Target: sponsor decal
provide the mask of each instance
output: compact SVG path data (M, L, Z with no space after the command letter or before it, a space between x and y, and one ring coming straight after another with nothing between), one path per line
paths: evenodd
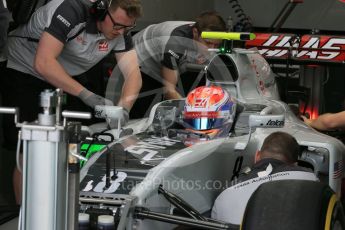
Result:
M121 184L127 177L127 173L119 171L118 171L116 175L116 179L115 180L113 179L110 180L110 186L108 187L106 187L106 175L103 176L101 181L96 184L95 184L93 180L88 181L86 185L82 190L82 191L87 192L91 191L91 190L98 193L115 193ZM114 171L111 171L110 175L111 179L114 174Z
M337 36L313 35L307 35L299 36L292 34L274 34L258 33L255 40L245 42L247 48L253 47L257 47L260 54L269 59L285 59L289 57L292 59L301 61L308 60L332 62L345 62L345 37Z
M334 163L333 179L337 179L342 177L344 165L343 162L343 160L341 160Z
M199 118L203 117L208 118L218 118L222 116L220 115L229 115L229 113L224 113L224 114L217 111L209 111L211 112L206 111L203 111L199 112L184 112L184 117L187 119Z
M57 14L57 19L58 19L64 24L68 27L70 27L71 23L62 16L59 14L58 16Z
M340 37L318 36L317 37L309 35L302 36L302 37L298 52L295 53L296 58L301 59L309 59L330 60L344 60L345 38Z
M107 41L105 40L101 40L100 42L99 40L99 44L98 47L99 51L108 51L109 47L109 45Z
M208 102L208 98L200 98L202 99L197 98L195 101L194 107L199 108L205 108Z
M102 118L106 115L103 115L103 111L105 110L99 109L100 110L95 109L94 113L95 117L100 118Z
M282 172L266 175L267 176L258 177L236 184L231 187L227 189L234 190L240 190L244 188L245 187L247 187L247 189L251 189L248 186L255 190L260 184L265 183L270 181L285 180L297 180L295 179L301 180L305 180L318 181L318 179L315 175L314 173L302 171L285 171L287 172Z
M284 126L284 121L278 120L271 120L271 119L267 122L266 126L278 126L279 127Z
M159 154L159 150L163 150L167 148L166 147L175 145L176 143L181 141L171 139L167 137L158 138L153 136L150 138L144 139L134 145L132 145L126 148L125 151L135 155L140 155L140 158L145 161L148 161L153 159L156 158L156 155Z
M169 53L174 57L177 59L178 59L181 57L173 51L172 50L168 50L168 54Z

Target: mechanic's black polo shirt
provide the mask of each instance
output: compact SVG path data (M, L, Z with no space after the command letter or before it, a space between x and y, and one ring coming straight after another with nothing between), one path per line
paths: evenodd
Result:
M78 0L69 1L59 0L53 0L48 3L37 10L32 16L27 24L21 26L11 33L8 43L8 67L41 78L37 72L33 68L35 55L38 43L27 39L28 38L39 40L44 30L65 44L63 49L58 59L59 63L62 65L69 75L74 76L81 74L85 72L97 63L112 50L119 52L129 50L133 47L130 35L120 36L112 40L107 40L104 35L98 32L95 21L90 19L89 8L90 7Z
M140 66L142 71L149 75L161 76L161 66L176 70L177 69L181 72L185 72L185 63L195 63L198 58L198 51L196 42L193 39L193 34L192 29L195 22L185 21L167 21L165 22L151 25L134 35L133 38L134 45L137 52Z

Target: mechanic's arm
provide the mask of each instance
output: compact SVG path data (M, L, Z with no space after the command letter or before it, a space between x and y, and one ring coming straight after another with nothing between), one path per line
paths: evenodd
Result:
M139 66L136 52L133 48L132 50L125 52L116 53L115 56L119 67L124 77L124 83L122 89L122 93L118 105L123 107L129 111L132 107L138 95L142 85L142 80L139 68Z
M320 115L317 119L309 119L304 116L301 116L306 124L318 130L324 131L337 129L345 127L345 111L341 111L343 112L335 113L328 113Z
M38 45L37 52L35 56L34 65L35 70L47 81L54 86L61 89L66 92L77 97L84 88L81 84L74 80L65 70L58 61L57 58L60 54L64 46L64 44L56 38L47 32L43 32Z
M178 71L176 70L171 69L164 66L162 66L161 71L161 75L163 76L164 84L164 89L165 99L179 99L183 97L178 93L176 89L176 85L178 80L178 75L179 77Z

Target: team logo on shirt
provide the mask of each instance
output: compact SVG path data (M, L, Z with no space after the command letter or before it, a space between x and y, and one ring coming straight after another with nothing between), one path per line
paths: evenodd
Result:
M105 40L101 40L103 41L100 41L98 47L100 52L101 51L108 51L109 45L107 41Z
M70 27L71 23L69 21L59 14L57 17L57 19L58 19L64 24L68 27Z
M168 51L174 58L178 59L181 57L173 51L172 50L168 50Z

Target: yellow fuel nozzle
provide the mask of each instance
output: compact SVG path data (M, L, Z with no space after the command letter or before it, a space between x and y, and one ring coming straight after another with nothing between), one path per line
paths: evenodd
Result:
M256 37L254 33L244 32L215 32L205 31L201 33L201 37L205 39L218 39L235 40L252 40Z

